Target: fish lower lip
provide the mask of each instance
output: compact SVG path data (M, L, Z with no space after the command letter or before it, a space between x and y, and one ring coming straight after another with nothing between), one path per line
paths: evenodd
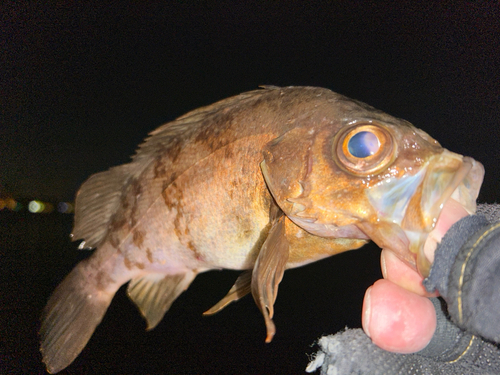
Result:
M424 244L423 250L427 259L432 263L434 259L434 253L439 243L441 242L442 238L451 226L462 218L469 215L464 206L451 197L445 203L434 228L429 234Z

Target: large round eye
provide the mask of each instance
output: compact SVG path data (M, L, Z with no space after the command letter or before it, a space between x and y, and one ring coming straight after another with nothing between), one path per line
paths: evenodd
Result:
M359 124L347 128L338 133L334 142L335 153L338 159L337 163L348 171L363 175L376 174L386 167L394 160L396 152L395 143L391 134L387 128L374 124Z
M347 142L347 147L350 154L355 157L360 158L366 158L378 152L380 148L380 142L378 138L374 133L367 131L362 131L353 135Z

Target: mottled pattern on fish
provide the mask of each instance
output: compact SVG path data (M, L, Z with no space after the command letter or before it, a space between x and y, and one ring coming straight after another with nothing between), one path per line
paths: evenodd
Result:
M206 313L211 314L251 292L266 321L268 343L276 331L272 319L277 290L285 269L300 266L344 251L358 248L371 239L381 246L390 248L411 265L427 266L421 254L423 243L440 211L433 208L442 196L447 200L452 194L472 212L482 176L480 165L472 160L449 152L426 134L407 123L368 106L322 88L305 87L267 88L239 95L193 111L153 131L129 163L91 176L77 194L73 239L83 239L81 247L97 248L91 257L78 265L55 291L46 308L41 331L44 360L50 372L56 372L69 365L84 347L119 287L130 281L127 292L148 322L148 328L154 328L173 302L200 272L221 268L245 270L225 298ZM360 151L350 151L360 143ZM434 189L428 181L440 185ZM353 137L362 130L362 137Z

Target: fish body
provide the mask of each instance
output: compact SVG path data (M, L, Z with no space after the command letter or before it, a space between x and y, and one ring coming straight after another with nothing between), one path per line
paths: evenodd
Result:
M153 131L129 163L91 176L77 193L73 239L84 239L80 247L96 248L92 256L78 264L56 289L45 309L41 331L43 356L49 372L55 373L69 365L85 346L120 286L129 282L127 293L146 319L150 330L156 326L173 302L189 285L199 272L224 268L244 271L226 296L206 313L212 314L248 293L252 294L265 319L268 343L274 335L273 306L284 271L345 251L359 248L371 239L382 247L391 249L403 260L425 273L429 265L423 254L424 242L438 219L444 203L452 197L472 214L483 173L482 166L472 159L446 151L427 134L408 123L326 89L310 87L266 88L245 93L193 111Z

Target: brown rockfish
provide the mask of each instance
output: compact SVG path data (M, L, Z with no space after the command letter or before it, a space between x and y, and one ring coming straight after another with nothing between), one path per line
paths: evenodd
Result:
M226 296L205 313L211 315L250 292L264 317L267 330L266 342L270 342L276 332L272 317L279 284L286 269L301 266L338 253L358 248L371 239L380 247L391 250L425 276L430 265L423 252L425 242L450 200L470 214L475 212L475 203L484 173L482 165L474 160L448 151L426 133L407 122L323 88L307 87L263 87L190 112L152 132L129 163L92 175L77 193L73 239L84 239L79 248L97 248L89 258L79 263L55 290L44 312L41 334L43 358L49 372L55 373L69 365L79 354L102 319L116 291L128 281L127 293L145 318L150 330L156 326L174 301L190 284L198 273L223 268L243 271Z

